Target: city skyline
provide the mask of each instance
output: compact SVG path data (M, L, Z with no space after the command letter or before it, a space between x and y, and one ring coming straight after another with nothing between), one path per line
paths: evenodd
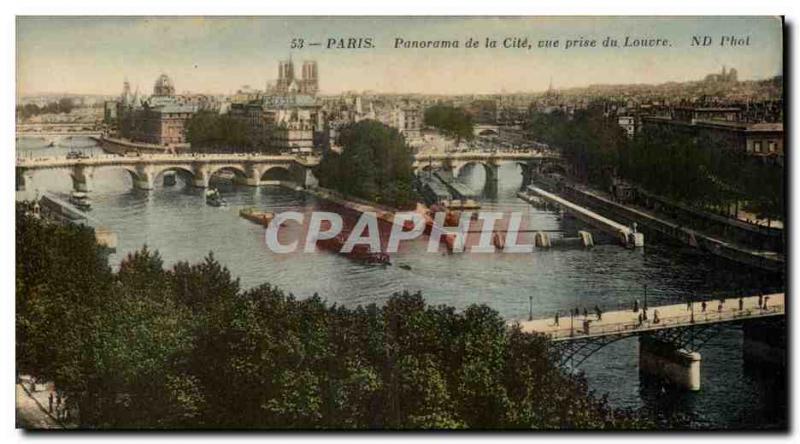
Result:
M246 85L260 89L277 78L277 61L291 58L299 63L309 58L319 62L321 94L335 94L350 91L371 91L383 93L456 94L480 94L545 91L551 82L560 89L602 84L653 84L699 80L724 66L738 68L740 81L769 78L782 73L781 20L769 17L682 17L678 18L562 17L500 19L493 17L457 18L361 18L339 17L320 19L295 17L213 18L186 17L132 18L110 17L18 17L17 22L17 97L46 93L118 95L124 78L146 95L158 75L166 73L175 80L178 92L229 94ZM606 37L667 38L674 46L665 48L525 49L410 49L394 48L394 39L457 40L514 37L527 37L531 40L581 38L602 40ZM751 35L750 47L689 48L687 40L693 35L723 36L728 34ZM342 50L324 49L326 39L342 37L372 37L375 48ZM291 38L303 38L306 43L322 41L323 46L290 50Z

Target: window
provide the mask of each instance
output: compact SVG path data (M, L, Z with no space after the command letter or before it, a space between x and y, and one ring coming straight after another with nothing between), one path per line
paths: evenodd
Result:
M770 153L774 153L776 150L776 143L773 141L769 141L768 143L769 151Z
M762 143L761 141L758 141L754 142L754 152L759 153L761 153L762 149Z

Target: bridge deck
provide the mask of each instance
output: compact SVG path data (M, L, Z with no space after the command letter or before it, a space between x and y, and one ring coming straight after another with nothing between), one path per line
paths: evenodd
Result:
M446 186L454 197L460 199L474 199L477 195L470 187L456 179L436 172L434 176Z
M555 203L574 214L582 220L614 235L623 233L627 236L632 230L625 225L612 220L585 208L535 186L529 185L527 189L541 197L547 200Z
M641 311L624 310L602 313L602 319L598 320L594 313L589 313L589 317L584 317L582 313L571 321L569 312L560 312L559 325L555 325L555 317L519 322L523 332L536 332L546 334L554 341L560 341L582 338L626 334L636 334L642 332L709 323L731 322L739 320L781 315L785 313L784 292L764 295L768 300L767 310L758 307L758 296L743 297L743 309L739 311L739 298L724 299L722 312L718 310L719 299L707 301L706 312L701 312L701 302L693 302L693 310L689 310L686 303L649 307L647 312L648 320L639 325L638 316ZM654 311L658 309L659 323L653 323ZM588 331L583 327L586 320L590 320Z
M25 169L42 169L49 168L70 167L78 165L93 166L129 165L144 164L169 164L192 163L223 163L246 162L294 162L305 165L317 165L319 157L312 156L253 154L143 154L138 156L96 155L80 159L69 159L65 157L17 158L16 166Z

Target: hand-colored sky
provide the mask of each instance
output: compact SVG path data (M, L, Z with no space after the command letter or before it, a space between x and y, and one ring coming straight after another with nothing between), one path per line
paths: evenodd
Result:
M17 71L18 93L60 92L118 94L126 77L144 92L149 92L156 77L163 72L172 77L178 91L229 93L246 84L260 88L277 77L277 62L290 56L296 61L298 76L302 59L318 60L321 92L361 91L439 93L484 93L546 90L551 78L556 87L584 86L589 84L658 83L699 79L726 66L738 69L740 79L762 79L782 73L782 27L778 17L669 17L651 18L629 17L452 18L434 17L204 17L18 17L17 22ZM393 49L394 39L457 39L463 41L471 37L483 41L488 35L501 41L507 37L527 37L534 43L534 50L504 49ZM625 37L667 38L673 43L670 48L578 49L536 49L538 40L586 38L601 41L608 35L621 40ZM319 47L290 50L292 37L312 42L340 37L373 37L376 49L345 50L330 50ZM750 47L719 47L717 41L723 35L750 36ZM693 35L715 37L714 46L699 48L688 46Z

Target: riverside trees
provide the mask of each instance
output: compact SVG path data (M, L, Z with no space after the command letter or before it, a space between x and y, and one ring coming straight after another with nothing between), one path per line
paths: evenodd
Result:
M301 300L267 284L246 291L211 254L201 264L178 263L166 269L157 253L145 248L124 258L117 272L111 271L89 228L49 225L17 211L17 369L53 382L78 408L82 428L405 428L420 429L463 428L626 428L643 426L633 415L609 408L604 401L593 397L582 378L564 374L549 360L547 339L508 327L496 311L479 304L457 313L452 307L426 305L420 294L395 294L383 306L371 305L348 308L326 302L317 295Z
M315 172L321 186L333 189L343 193L402 209L413 209L417 201L417 197L413 187L413 153L403 137L397 130L374 120L365 120L344 127L340 132L338 142L342 149L341 154L331 150L325 153Z
M243 152L252 151L257 145L256 141L250 135L250 131L244 123L232 117L228 114L221 114L209 111L201 111L194 114L187 124L186 133L186 138L195 152Z
M559 111L548 113L532 113L525 127L534 138L558 148L569 162L574 175L601 188L607 188L614 176L633 182L649 192L704 209L722 209L741 203L760 218L781 219L784 213L783 167L759 162L742 153L734 153L712 140L701 137L694 137L680 131L664 128L646 128L630 141L616 122L603 116L603 108L591 107L587 110L577 111L571 117Z
M471 116L464 109L445 105L435 105L426 109L424 115L424 121L426 125L434 127L438 129L446 136L456 140L456 145L460 144L461 140L472 140L474 137L474 123Z

